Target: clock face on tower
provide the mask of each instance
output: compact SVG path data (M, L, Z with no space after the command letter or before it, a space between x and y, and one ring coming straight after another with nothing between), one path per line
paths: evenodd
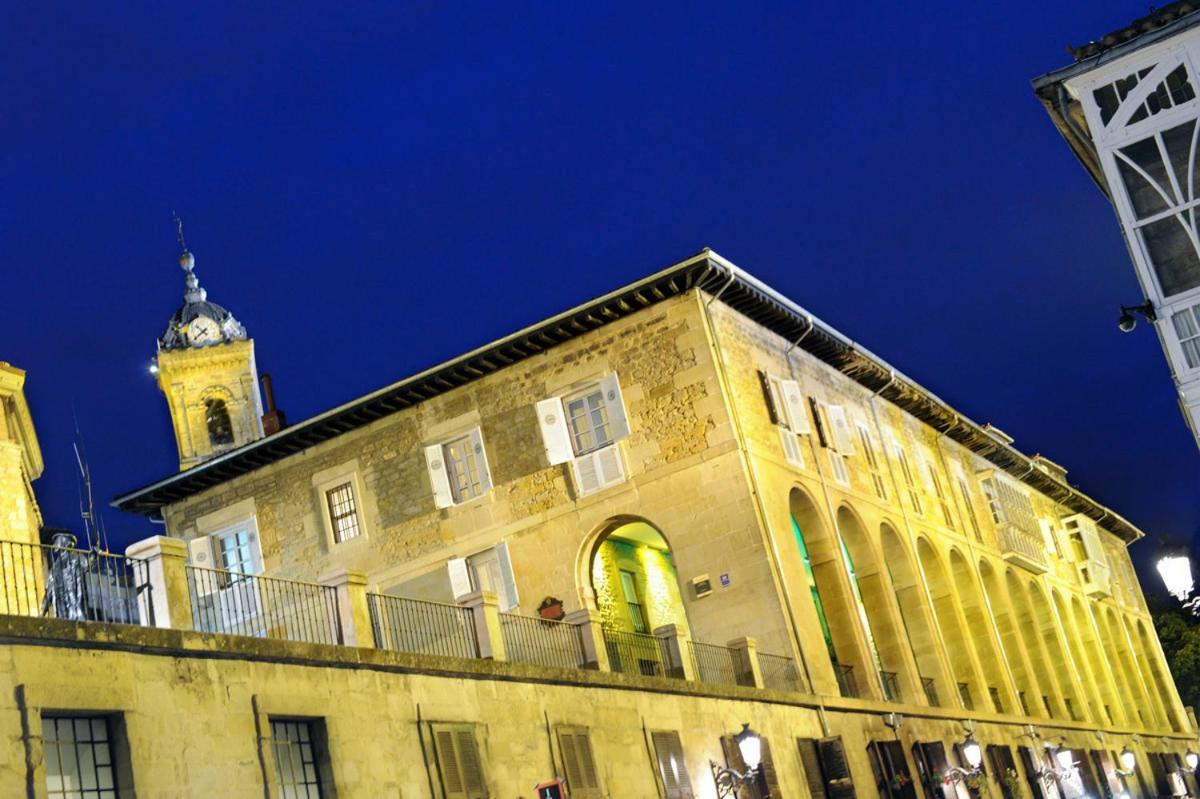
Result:
M187 327L187 336L190 344L207 344L217 341L220 337L220 327L215 320L201 316L192 321Z

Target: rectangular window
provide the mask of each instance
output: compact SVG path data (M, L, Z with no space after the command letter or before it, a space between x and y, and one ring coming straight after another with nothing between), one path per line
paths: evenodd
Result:
M452 493L456 503L460 503L481 495L484 489L481 474L482 447L481 442L477 445L470 434L455 439L443 445L445 463Z
M812 799L855 799L856 793L840 736L822 739L797 739L804 774Z
M335 543L340 543L357 537L360 533L357 505L352 482L347 482L326 491L326 500Z
M1172 315L1172 323L1189 369L1200 367L1200 305L1196 305L1177 312Z
M927 463L927 472L929 476L932 487L939 503L942 517L947 528L954 531L956 528L948 499L943 487L939 476L933 463Z
M859 424L858 429L860 441L869 469L875 494L881 500L887 500L886 486L881 472L879 463L872 439L866 426Z
M603 795L600 786L588 731L584 728L572 727L558 727L557 736L568 785L569 794L572 799L601 799Z
M431 732L437 760L437 764L445 799L486 799L487 791L482 769L481 760L475 738L474 726L469 724L431 724Z
M110 718L103 716L43 716L43 751L48 799L116 799L118 795L117 773L113 755L114 749Z
M463 595L472 591L489 591L496 595L502 612L512 610L520 604L506 541L495 547L473 555L464 559L450 561L449 566L453 591L456 597ZM464 580L455 574L465 576L467 585L461 585Z
M665 793L666 799L694 799L688 771L678 732L651 732L651 738L659 773Z
M583 455L612 444L614 440L611 435L608 408L603 394L597 385L564 401L572 443L576 455Z
M238 582L242 579L242 575L256 575L262 573L263 569L255 521L251 519L242 523L217 532L206 538L202 537L193 541L192 552L193 558L199 562L203 549L210 546L215 553L215 567L231 573L227 575L222 575L220 581L222 586ZM207 565L198 562L194 565Z
M468 432L445 442L425 446L425 458L436 507L445 508L466 502L485 494L493 487L481 429L476 427Z
M640 633L649 632L643 605L638 594L635 575L631 572L624 570L619 571L623 596L628 607L633 631Z
M916 485L905 452L899 444L895 442L893 451L898 462L906 485L906 488L913 511L919 515L923 515L923 507L920 499L919 492Z
M275 771L281 797L288 799L319 799L323 796L321 771L324 748L320 733L320 722L314 720L296 719L271 719L270 723Z

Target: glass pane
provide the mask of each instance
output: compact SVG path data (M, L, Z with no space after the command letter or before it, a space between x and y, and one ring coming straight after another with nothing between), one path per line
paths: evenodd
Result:
M1173 325L1177 336L1181 341L1193 337L1197 335L1194 319L1190 309L1177 312L1172 316Z
M1163 132L1162 137L1175 177L1178 183L1183 203L1193 199L1193 192L1189 190L1189 177L1193 174L1190 168L1190 159L1193 145L1196 124L1194 120Z
M1142 227L1141 233L1154 270L1165 295L1170 296L1200 285L1200 260L1179 214Z
M1195 368L1200 367L1200 339L1193 339L1182 343L1182 348L1189 368Z
M1121 149L1120 153L1141 169L1145 176L1119 156L1115 159L1135 214L1140 219L1168 210L1171 206L1168 201L1173 195L1157 143L1157 137L1151 137Z

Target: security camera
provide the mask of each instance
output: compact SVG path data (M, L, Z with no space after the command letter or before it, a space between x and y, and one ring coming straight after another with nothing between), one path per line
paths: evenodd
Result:
M1123 312L1119 318L1117 324L1121 332L1128 333L1135 329L1137 322L1135 317L1131 314L1127 312Z

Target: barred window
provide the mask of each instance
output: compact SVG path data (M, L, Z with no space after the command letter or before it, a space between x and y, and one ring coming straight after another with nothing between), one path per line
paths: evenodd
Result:
M352 482L346 482L326 492L326 499L335 543L341 543L359 536L360 528L354 491Z
M118 790L113 757L111 728L107 717L43 717L43 747L48 799L116 799Z
M322 799L322 791L316 749L315 722L307 720L270 720L276 774L281 795L287 799Z

